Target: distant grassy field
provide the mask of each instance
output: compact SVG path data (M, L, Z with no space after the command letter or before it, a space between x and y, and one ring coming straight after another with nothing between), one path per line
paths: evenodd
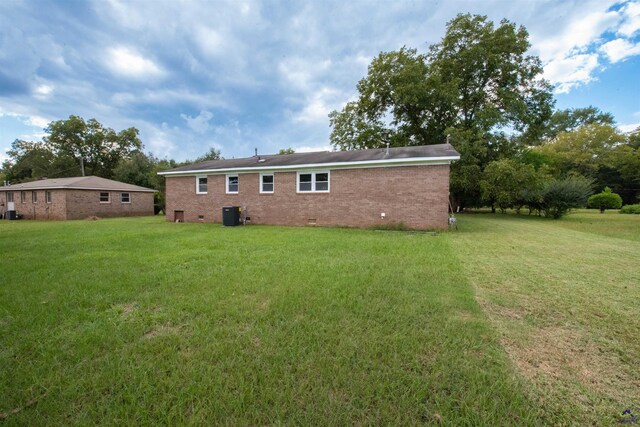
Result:
M0 420L9 425L72 424L408 424L441 423L452 425L576 424L609 421L640 395L637 301L640 297L638 217L625 216L614 231L588 223L608 220L610 215L580 214L562 221L495 215L461 215L459 231L441 234L254 226L231 229L209 224L175 224L152 218L57 222L0 221Z

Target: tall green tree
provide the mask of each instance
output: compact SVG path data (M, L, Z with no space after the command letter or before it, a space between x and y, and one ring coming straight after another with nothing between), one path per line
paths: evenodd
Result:
M496 161L490 162L484 170L480 184L482 191L482 199L491 206L493 213L497 205L503 213L510 208L519 208L527 202L525 199L528 193L538 190L543 182L540 176L532 165L524 164L512 159L502 159Z
M212 160L218 160L223 159L222 154L221 156L221 151L213 147L211 147L206 153L200 156L193 161L196 162L200 162Z
M533 146L537 142L542 142L550 140L556 137L561 133L574 131L583 126L592 124L607 125L611 126L615 125L615 119L611 113L601 111L598 107L590 106L585 108L580 108L560 110L554 112L544 127L541 137L538 141L531 141Z
M447 24L447 31L441 42L431 46L427 54L420 54L415 49L403 48L398 51L380 53L372 62L365 77L357 85L359 99L347 104L341 112L333 111L330 115L332 145L341 149L376 148L388 143L395 146L434 144L445 142L447 134L451 134L451 142L461 154L461 160L452 166L452 192L459 205L478 204L480 200L479 176L489 162L513 154L514 142L540 139L553 110L553 100L550 84L541 78L542 68L539 58L527 54L529 47L528 34L525 29L505 20L496 26L484 16L466 14L459 15ZM504 134L503 129L509 129L516 133L517 139Z
M3 162L2 169L4 172L6 180L12 183L28 181L44 177L65 177L78 175L79 169L72 158L66 155L56 155L46 144L35 142L20 140L15 140L12 144L11 148L7 153L9 159Z
M86 175L95 175L107 178L112 178L113 170L120 161L135 151L142 149L142 144L138 136L139 131L133 127L117 132L110 128L105 127L95 119L85 120L78 116L71 115L68 119L51 122L45 130L49 135L42 140L56 155L67 155L74 159L80 168L81 174Z

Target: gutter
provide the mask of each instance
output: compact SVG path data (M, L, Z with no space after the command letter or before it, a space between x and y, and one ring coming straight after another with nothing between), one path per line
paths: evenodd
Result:
M314 169L345 169L368 168L406 166L425 165L440 165L449 164L453 161L460 159L460 156L444 156L440 157L430 157L376 160L323 163L276 166L263 166L245 167L189 170L157 172L159 176L185 176L203 174L221 174L233 172L241 172L245 173L256 172L263 172Z

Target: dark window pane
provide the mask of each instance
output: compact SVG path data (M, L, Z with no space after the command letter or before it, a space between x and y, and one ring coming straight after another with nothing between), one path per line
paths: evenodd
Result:
M238 192L239 184L238 186L239 180L237 176L231 176L229 177L228 178L228 192Z
M310 174L300 174L299 179L300 182L309 182L309 184L312 180L312 175Z
M328 182L328 173L317 173L316 176L316 182Z
M207 184L208 182L206 177L202 178L198 178L198 192L203 192L201 193L207 192Z
M316 182L316 191L327 191L328 189L328 182Z
M302 182L302 181L300 182L299 191L311 191L311 182Z
M266 175L262 177L263 179L263 183L267 184L269 183L273 184L274 180L274 179L273 175Z

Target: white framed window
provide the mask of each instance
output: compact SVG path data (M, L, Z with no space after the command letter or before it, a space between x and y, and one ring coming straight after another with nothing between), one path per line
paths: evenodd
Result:
M32 201L33 203L37 203L38 198L37 195L37 191L32 191Z
M126 204L132 203L131 202L130 197L130 193L126 192L122 192L121 195L121 203Z
M51 204L52 202L52 196L51 191L45 191L45 201L47 204Z
M208 179L206 175L202 175L200 176L196 176L196 194L207 194L208 188Z
M261 174L260 177L260 193L274 193L274 174Z
M229 194L237 194L239 191L239 176L237 175L227 175L226 178L226 193Z
M100 192L100 193L99 197L100 203L110 203L110 193L108 192Z
M26 203L26 191L21 191L20 196L21 194L21 203Z
M330 192L330 175L329 171L299 171L297 174L297 193L322 192Z
M5 193L7 194L7 202L14 202L13 193L14 192L9 192Z

